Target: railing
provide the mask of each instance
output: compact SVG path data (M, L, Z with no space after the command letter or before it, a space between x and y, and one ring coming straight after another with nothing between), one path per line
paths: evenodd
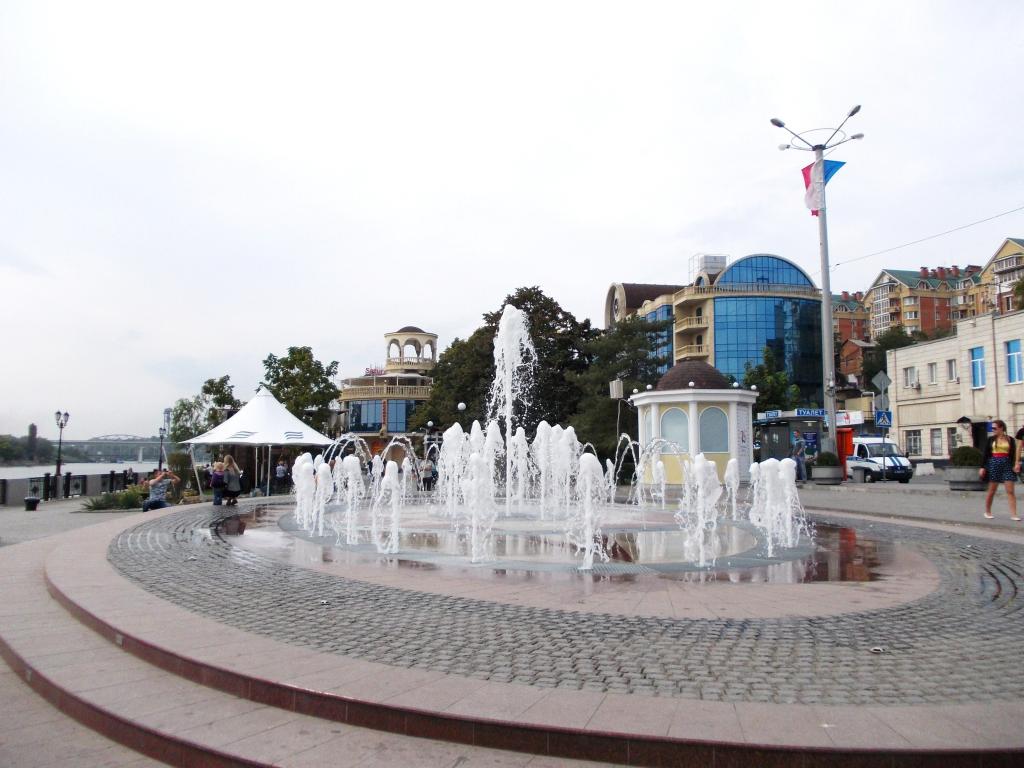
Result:
M679 348L677 353L677 357L684 357L707 356L709 353L710 345L686 345Z
M675 330L682 330L702 328L708 328L708 319L703 316L687 316L676 321L675 326Z
M434 365L436 361L431 357L407 356L403 358L388 358L386 362L386 368L391 369L400 369L404 367L430 367Z
M431 386L401 385L371 385L369 386L352 386L342 389L338 399L343 402L366 399L429 399Z
M794 294L804 296L821 296L821 291L817 287L766 283L729 283L724 285L702 286L686 286L675 295L682 297L674 303L679 304L684 299L728 295L741 295L756 294L777 295Z

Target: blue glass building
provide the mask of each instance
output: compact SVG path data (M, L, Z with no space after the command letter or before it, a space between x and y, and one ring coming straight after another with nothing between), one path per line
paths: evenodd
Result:
M806 273L792 262L772 254L753 254L739 259L727 266L724 256L699 256L695 260L691 285L676 287L670 297L673 320L672 339L657 338L652 340L655 354L671 354L672 363L693 359L708 362L721 372L742 382L747 364L755 366L762 362L764 347L772 349L777 363L800 389L802 405L822 404L821 293ZM624 299L648 289L641 304L628 310L649 319L660 319L669 308L666 304L665 286L618 284L610 288L606 321L612 322L621 314L614 312Z

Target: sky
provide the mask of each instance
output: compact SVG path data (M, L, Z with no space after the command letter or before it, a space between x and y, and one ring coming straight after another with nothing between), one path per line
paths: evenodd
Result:
M602 326L606 290L615 282L686 283L692 255L775 253L800 265L821 285L817 222L804 206L801 171L810 154L776 149L790 137L768 121L776 116L796 131L838 126L853 105L864 105L843 130L866 134L829 155L847 163L827 185L832 292L865 290L883 268L985 264L1006 237L1024 237L1024 210L874 257L879 252L1024 206L1022 60L1011 30L1024 30L1024 3L917 1L778 5L766 3L455 2L7 2L0 6L0 303L5 364L0 375L0 432L21 435L35 422L42 437L57 437L54 410L70 412L65 438L156 433L164 408L198 393L204 379L229 375L243 401L257 388L266 356L304 345L347 377L385 360L384 334L410 324L438 334L440 350L473 332L517 287L537 285L576 316Z

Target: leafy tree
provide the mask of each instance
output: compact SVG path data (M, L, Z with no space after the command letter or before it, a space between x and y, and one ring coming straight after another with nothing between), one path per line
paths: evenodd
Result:
M312 347L288 347L288 354L280 358L270 353L264 361L265 376L263 384L291 413L316 430L325 432L329 429L330 405L338 396L338 389L331 379L337 374L338 362L334 361L325 366L313 356Z
M581 395L580 387L567 374L584 372L589 362L584 345L593 334L589 321L580 322L537 287L523 287L508 295L496 311L484 314L484 324L465 340L456 339L440 356L432 374L434 380L430 399L418 408L410 423L411 429L422 428L428 420L440 426L459 420L458 402L465 402L468 410L462 415L464 427L472 419L484 420L488 392L494 376L493 342L503 310L508 303L517 307L527 316L529 331L537 356L530 411L522 419L530 426L540 421L567 424L570 416L576 412Z
M627 432L632 438L637 439L637 422L635 412L629 411L617 400L609 397L609 383L617 379L622 379L624 392L628 393L635 389L643 391L648 384L652 385L660 378L659 366L669 361L651 355L652 334L671 326L671 320L652 322L636 317L631 317L602 332L595 333L585 344L585 352L591 363L584 371L569 373L569 378L577 384L582 394L576 413L570 419L581 441L592 443L602 458L613 457L621 432Z
M1024 276L1015 282L1012 289L1014 298L1014 304L1016 310L1024 309Z
M872 378L880 371L887 371L886 351L913 345L916 341L899 326L895 326L880 334L875 340L875 348L865 351L862 368L864 380L872 390L878 391L871 382Z
M15 437L11 435L0 435L0 461L5 462L9 462L21 458L21 450Z
M463 418L482 418L485 411L489 387L494 375L493 346L493 332L488 327L481 327L465 340L456 338L440 356L432 371L433 383L429 399L418 407L409 422L410 429L423 428L429 420L440 426L447 426ZM468 417L457 410L458 402L465 402Z
M199 394L192 398L180 399L176 402L172 410L170 431L168 436L171 443L179 443L210 430L226 419L228 412L241 406L241 402L234 396L229 376L225 375L218 379L210 378L205 381Z
M763 362L755 367L750 362L746 362L743 383L745 387L757 386L758 395L755 405L755 412L774 410L792 410L799 400L800 392L798 386L791 383L785 370L778 367L775 355L771 348L766 346L763 351Z

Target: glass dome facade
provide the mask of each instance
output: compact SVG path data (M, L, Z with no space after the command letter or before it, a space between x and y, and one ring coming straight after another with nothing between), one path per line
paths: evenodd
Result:
M806 403L823 403L822 379L821 304L818 298L806 299L784 296L755 295L714 298L714 365L721 372L743 381L746 362L756 366L762 362L764 347L772 348L777 363L801 391L801 400ZM759 286L770 295L772 287L793 286L813 290L817 287L802 270L784 259L766 254L759 254L739 260L724 271L715 284L721 287L732 285L741 290L748 287L760 294Z

